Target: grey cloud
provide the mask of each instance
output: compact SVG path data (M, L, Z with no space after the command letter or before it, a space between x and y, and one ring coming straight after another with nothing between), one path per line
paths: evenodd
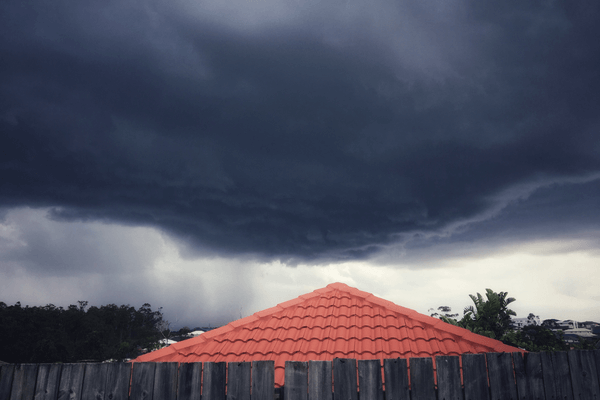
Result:
M165 317L176 327L188 326L192 328L200 324L224 324L238 318L242 311L239 306L251 303L256 294L249 283L255 270L251 262L232 259L207 258L185 261L178 257L176 243L154 229L105 224L97 222L69 223L53 220L45 211L22 208L7 211L0 225L0 290L3 302L10 304L20 300L24 305L51 304L65 307L80 300L86 300L97 306L110 303L131 304L138 307L147 302L155 309L162 307ZM224 300L222 293L228 294Z
M376 258L377 263L391 265L399 262L432 268L440 268L440 260L454 259L458 257L468 259L515 251L522 245L536 242L545 243L554 243L551 247L547 244L543 249L544 255L569 251L595 252L600 244L600 218L593 210L600 207L600 181L597 175L578 178L549 181L544 185L527 187L507 193L501 199L491 200L496 204L488 209L484 215L475 217L470 220L456 221L452 227L432 232L422 230L417 233L400 235L397 242Z
M123 275L141 273L152 266L156 258L164 252L165 243L157 232L141 228L129 232L117 226L98 222L94 223L68 223L47 219L51 214L41 210L15 209L7 212L0 229L3 233L0 237L0 263L7 269L22 269L27 273L50 277L78 276L101 273L110 275L116 273Z
M60 207L53 217L66 220L97 219L144 226L156 226L179 237L189 248L185 250L293 259L365 257L405 232L434 231L481 213L490 207L489 198L512 186L544 176L576 176L600 170L597 142L599 94L597 26L591 16L598 15L598 5L586 1L576 7L560 3L534 4L518 2L460 2L450 11L445 2L379 1L368 7L357 2L302 3L264 2L264 10L244 4L173 2L54 3L5 1L1 7L0 49L6 61L0 67L0 202L5 206Z

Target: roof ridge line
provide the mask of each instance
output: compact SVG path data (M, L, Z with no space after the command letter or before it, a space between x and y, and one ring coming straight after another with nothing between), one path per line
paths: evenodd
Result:
M216 329L206 332L198 337L203 336L204 341L211 339L215 337L232 331L257 320L275 314L275 313L292 307L305 301L315 297L319 297L324 293L336 290L339 290L338 287L343 287L347 289L353 289L347 285L338 282L327 285L325 288L320 288L306 294L303 294L295 298L278 304L273 307L256 312L249 316L236 320Z
M342 283L338 283L328 284L326 288L334 289L360 295L364 300L395 312L402 315L408 316L413 320L420 322L435 328L439 329L439 324L442 323L454 327L449 329L445 325L443 330L460 337L465 340L477 343L483 346L494 348L498 346L503 347L512 348L499 340L486 337L475 333L463 328L450 324L448 324L439 319L419 313L415 310L400 306L392 302L379 297L371 293L365 292Z

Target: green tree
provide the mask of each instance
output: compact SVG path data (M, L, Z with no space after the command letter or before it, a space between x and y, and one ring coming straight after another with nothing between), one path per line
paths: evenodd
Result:
M465 308L463 318L455 324L470 330L475 333L499 340L512 328L511 316L516 316L515 312L507 307L516 299L508 296L508 292L495 292L490 289L486 289L486 299L478 292L477 295L469 295L474 304Z
M431 316L436 316L448 323L468 329L475 333L500 340L506 344L534 352L545 351L557 351L568 350L569 346L565 343L561 332L555 332L548 328L556 325L556 320L545 320L541 325L537 325L536 320L537 316L531 312L528 316L529 325L518 331L512 329L511 316L516 316L515 312L509 308L510 304L517 300L508 296L507 292L496 292L486 288L485 299L481 294L469 295L474 304L465 308L463 316L460 320L455 319L452 315L435 313ZM591 341L578 344L582 348L592 348L597 344ZM444 312L450 311L442 306L438 310Z
M119 306L112 304L99 307L92 306L87 309L87 302L81 301L76 305L72 305L65 309L50 304L42 307L22 307L20 303L10 306L0 301L0 360L15 363L71 362L90 360L102 361L109 359L121 359L137 357L142 349L153 349L160 339L163 320L161 309L154 311L148 303L137 309L128 305Z
M545 351L563 351L569 348L564 341L562 335L562 331L554 332L546 327L535 325L528 325L517 331L509 331L502 337L502 341L506 344L524 349L528 351L536 352Z

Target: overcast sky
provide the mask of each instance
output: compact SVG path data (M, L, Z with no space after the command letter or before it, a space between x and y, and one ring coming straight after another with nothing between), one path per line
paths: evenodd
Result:
M0 4L0 302L65 306L84 299L95 305L113 303L162 307L166 318L176 326L221 325L339 280L425 314L431 306L452 305L457 312L470 303L469 295L491 288L517 298L513 308L522 318L532 312L543 318L600 320L600 5L597 1L357 0L107 0L3 0Z

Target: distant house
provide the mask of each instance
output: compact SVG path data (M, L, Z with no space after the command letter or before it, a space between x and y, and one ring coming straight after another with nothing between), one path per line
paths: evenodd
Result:
M578 323L578 326L582 328L586 328L592 330L594 333L596 330L600 330L600 323L599 323L592 321L584 321L586 322L582 322Z
M526 326L533 325L541 325L540 319L537 315L535 318L511 318L511 321L515 329L519 330Z
M503 352L517 352L522 350L419 313L341 283L335 283L323 288L233 322L227 325L139 357L133 362L221 362L271 360L275 361L275 382L277 386L283 385L285 361L332 360L336 358L372 359L424 357L470 353Z
M576 329L579 327L577 321L569 320L564 320L562 321L556 321L556 326L557 324L558 329L566 330L571 329Z
M564 335L572 335L585 338L592 338L596 337L590 329L582 328L578 328L574 329L568 329L564 331Z
M157 343L159 343L159 347L162 348L169 346L173 344L177 343L177 341L170 339L162 339Z

